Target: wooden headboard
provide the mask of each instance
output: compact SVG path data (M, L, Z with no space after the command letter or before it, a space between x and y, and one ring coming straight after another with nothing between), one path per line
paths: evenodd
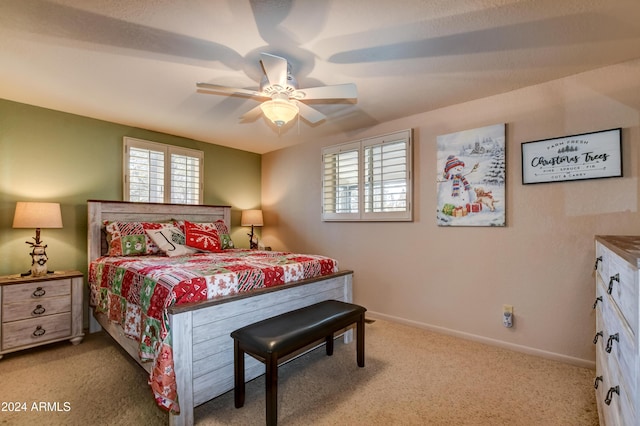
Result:
M105 221L123 221L128 222L137 221L168 222L174 219L181 219L196 222L212 222L222 219L230 230L230 206L219 206L146 203L113 201L88 200L88 263L102 255L105 235L103 231Z

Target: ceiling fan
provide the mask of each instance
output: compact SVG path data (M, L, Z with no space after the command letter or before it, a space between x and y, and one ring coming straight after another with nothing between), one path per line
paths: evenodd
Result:
M354 83L316 87L304 89L298 89L296 79L292 76L289 64L285 58L261 52L261 64L264 74L260 84L260 91L246 89L234 88L213 84L200 82L195 84L198 88L213 92L244 96L260 99L268 99L243 115L241 119L248 120L255 118L258 114L262 113L277 126L281 127L293 119L298 114L307 121L313 124L325 119L325 115L303 102L310 100L339 99L357 99L357 89Z

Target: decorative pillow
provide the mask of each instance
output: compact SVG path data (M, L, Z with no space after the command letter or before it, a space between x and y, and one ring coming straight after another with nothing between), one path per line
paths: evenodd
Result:
M217 220L214 224L218 232L219 237L221 242L222 249L229 249L234 248L234 244L230 236L230 233L224 221L222 220Z
M216 227L212 224L208 223L193 223L188 221L184 221L186 244L189 247L195 248L199 250L211 252L219 252L222 250L221 243Z
M228 228L223 220L220 219L212 223L209 222L207 223L198 222L197 224L207 228L216 228L220 241L221 245L221 249L231 249L235 247L230 235ZM184 220L174 220L174 224L181 230L186 233L185 229Z
M159 229L149 229L145 231L152 240L167 256L171 257L192 254L198 251L197 250L186 246L186 241L185 236L176 226L169 226Z
M146 233L144 229L159 229L166 226L170 226L170 223L132 222L105 221L105 230L107 234L108 248L108 256L131 256L155 254L159 253L159 248L150 238Z

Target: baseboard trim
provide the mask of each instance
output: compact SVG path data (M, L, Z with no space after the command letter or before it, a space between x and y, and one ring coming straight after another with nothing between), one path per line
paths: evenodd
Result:
M515 351L537 356L562 362L585 368L595 369L595 362L588 360L578 358L521 345L455 330L419 322L368 310L366 314L368 318L385 320L415 327L468 340L508 349Z

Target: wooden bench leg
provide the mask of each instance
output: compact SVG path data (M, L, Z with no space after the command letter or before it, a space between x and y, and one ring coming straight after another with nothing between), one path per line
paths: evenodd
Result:
M332 356L334 348L334 338L333 334L330 334L330 335L326 337L326 345L325 343L326 349L326 353L328 356Z
M266 396L266 422L267 426L277 426L277 402L278 366L277 356L273 354L268 354L265 360L266 373L265 374Z
M244 365L244 351L240 347L238 340L234 340L234 399L235 407L239 408L243 407L245 400L245 388Z
M357 363L359 367L365 367L365 328L364 315L361 315L357 322Z

